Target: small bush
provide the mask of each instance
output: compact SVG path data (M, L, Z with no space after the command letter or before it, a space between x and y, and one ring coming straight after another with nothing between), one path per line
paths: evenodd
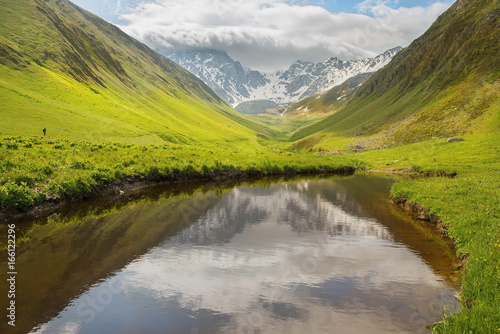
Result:
M81 162L77 161L74 161L70 164L70 168L73 169L85 169L85 164Z
M135 161L131 159L132 160L126 161L125 160L122 164L122 166L126 168L132 165L136 164L136 162Z
M114 173L115 180L116 179L120 180L123 179L126 175L126 174L119 170L115 170Z
M8 160L5 160L2 164L3 167L8 170L13 168L18 166L14 163Z
M216 171L217 170L222 170L223 166L223 165L219 160L215 160L214 163Z
M35 180L31 177L26 175L19 175L15 177L14 182L15 184L20 185L24 184L30 187L34 185L35 184Z
M204 175L208 175L210 173L210 169L207 165L203 164L201 168L201 170Z
M19 205L28 207L33 205L34 202L33 193L29 187L24 183L19 185L12 183L7 183L0 187L0 206L5 207L10 207Z
M92 170L93 168L92 164L91 164L88 162L73 161L70 165L69 167L72 169L73 169Z
M146 171L146 175L150 177L157 177L161 176L161 173L159 168L155 166L152 166Z
M112 181L112 178L108 173L104 172L94 172L89 175L97 182L100 183L104 183Z
M44 175L48 176L52 175L54 171L52 167L50 166L43 166L41 170Z
M184 172L193 172L195 171L195 167L193 165L189 164L187 164L184 168Z

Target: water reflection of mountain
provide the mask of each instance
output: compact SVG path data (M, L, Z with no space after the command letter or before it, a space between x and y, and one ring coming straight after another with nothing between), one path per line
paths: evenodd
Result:
M353 177L309 181L305 180L286 183L272 184L265 188L239 187L224 195L217 204L210 208L197 222L174 237L168 242L177 243L211 244L229 242L236 234L253 225L268 221L289 225L291 230L297 233L305 233L313 231L322 231L331 236L369 236L385 240L391 240L404 244L414 252L438 274L443 276L447 279L455 277L454 252L435 230L431 228L417 230L416 223L407 217L395 215L395 208L388 201L390 187L396 181L392 178L357 175ZM456 285L456 281L448 280L452 285Z
M296 234L318 232L326 236L366 236L384 240L393 240L406 244L437 272L446 276L451 267L449 259L442 256L445 246L435 242L429 242L429 238L406 221L394 216L387 201L388 187L392 181L360 175L354 177L307 181L295 181L252 188L245 186L228 191L219 197L212 192L196 191L190 195L184 194L131 203L93 218L76 218L68 222L50 221L46 224L41 224L27 234L28 241L19 247L17 261L18 271L23 274L18 275L19 293L16 297L19 314L19 325L16 329L19 333L26 332L40 322L54 316L90 285L111 275L158 244L167 243L208 245L218 243L226 243L244 231L273 221L286 228L274 233L282 233L283 243L287 243L288 232ZM243 257L241 268L248 266L247 257ZM0 296L0 302L6 306L6 296ZM5 279L0 288L6 291ZM0 265L7 265L3 259Z
M328 187L321 186L320 184L328 181L321 181L311 184L310 189L317 187L316 192L321 194L325 200L334 201L338 197L338 193L342 193L346 197L341 206L350 212L359 216L372 217L389 230L394 240L406 246L415 253L439 275L445 278L450 285L458 287L456 267L456 257L452 242L441 235L432 224L419 221L411 218L396 206L389 203L388 198L391 186L395 182L395 178L383 177L375 177L368 175L356 175L355 177L339 179Z
M16 294L16 305L18 313L18 320L15 328L8 328L9 333L26 333L38 324L56 315L74 298L79 295L91 285L112 275L139 256L191 225L197 219L220 200L212 192L204 193L196 191L188 195L184 193L173 195L160 196L153 200L149 198L128 203L116 210L110 209L108 213L91 218L68 217L60 216L43 223L33 225L26 234L26 241L17 247L16 268L19 274L16 283L19 288ZM7 308L7 294L0 294L0 306ZM7 281L3 278L0 282L0 291L7 291ZM0 267L7 267L7 259L1 258ZM7 323L0 324L0 333L7 329Z
M293 183L274 184L267 188L255 188L241 187L233 190L221 198L217 205L211 208L207 212L198 222L179 234L174 239L182 243L208 244L228 241L237 233L242 232L245 227L265 221L272 221L281 224L288 224L292 230L299 233L313 231L323 231L330 235L371 236L387 240L392 240L391 233L388 229L366 214L361 204L356 202L356 198L349 195L347 189L337 186L337 182L327 181L301 181ZM329 193L324 197L323 192Z

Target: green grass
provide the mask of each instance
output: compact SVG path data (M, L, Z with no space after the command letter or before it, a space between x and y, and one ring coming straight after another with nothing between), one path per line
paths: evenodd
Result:
M395 184L391 191L394 198L398 200L407 200L425 207L431 213L437 215L448 229L448 234L454 239L459 257L466 257L465 267L462 279L462 312L456 315L447 313L442 322L432 325L433 330L440 333L496 333L500 328L500 133L466 136L464 142L448 143L444 140L423 142L391 149L368 152L356 155L358 159L366 161L371 168L430 173L457 173L456 178L440 177L424 177L409 179Z
M391 191L394 197L400 199L404 198L421 205L441 218L442 222L448 227L448 233L454 240L458 253L468 255L464 273L462 279L462 312L455 317L448 317L437 327L448 333L493 333L500 328L500 171L479 173L462 173L455 179L440 178L420 179L396 184Z
M267 137L276 142L282 141L287 142L289 141L290 134L294 132L298 129L305 126L313 124L315 120L308 120L298 119L293 117L289 117L285 112L282 117L282 113L286 110L285 106L277 109L267 111L266 113L255 115L248 115L248 118L257 123L273 131L274 132Z
M320 172L334 172L341 173L352 172L357 163L355 159L343 157L317 156L307 153L299 153L285 152L274 149L248 150L235 149L228 145L208 144L192 146L171 144L155 145L144 145L104 142L73 141L58 139L47 139L19 137L2 137L0 141L0 208L27 208L54 198L89 196L99 186L126 179L169 180L209 178L213 172L225 172L230 176L239 172L260 175L286 174Z
M370 169L391 169L397 171L403 171L412 168L416 171L431 173L441 172L458 173L477 173L500 170L500 132L494 133L463 136L464 141L460 142L448 142L444 139L425 141L421 142L389 149L370 151L355 155L362 160L367 161Z

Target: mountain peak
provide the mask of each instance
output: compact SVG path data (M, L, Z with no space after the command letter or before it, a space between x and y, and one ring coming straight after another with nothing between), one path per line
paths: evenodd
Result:
M244 101L261 100L267 100L279 104L287 104L295 102L307 96L326 91L361 73L375 72L389 62L396 53L400 51L402 47L395 47L376 57L355 61L348 61L340 60L336 57L332 57L321 63L315 63L303 60L298 60L287 69L270 73L262 73L258 71L243 68L239 62L232 59L225 52L210 50L198 50L178 52L169 55L168 57L185 67L204 81L218 94L229 103L235 106Z
M403 47L399 46L386 50L383 54L384 55L391 56L391 57L397 54L398 53L403 50Z

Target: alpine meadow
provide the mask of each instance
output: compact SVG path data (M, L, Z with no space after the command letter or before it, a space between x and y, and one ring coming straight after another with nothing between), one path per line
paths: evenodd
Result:
M95 15L66 0L0 0L0 225L7 225L11 220L53 214L57 208L94 199L105 194L117 197L128 187L211 182L245 181L269 177L321 174L352 175L390 174L399 176L390 191L392 205L423 221L430 221L453 241L460 270L459 311L446 311L437 321L425 323L433 333L500 333L500 0L458 0L436 20L426 32L393 56L388 64L374 73L361 73L328 90L284 106L265 100L250 101L236 110L194 74ZM2 253L8 253L7 233L2 229ZM18 237L15 244L18 249L29 243L29 237Z

